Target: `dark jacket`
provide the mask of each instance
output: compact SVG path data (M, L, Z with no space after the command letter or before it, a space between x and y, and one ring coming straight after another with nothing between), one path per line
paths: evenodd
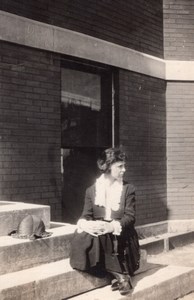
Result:
M124 182L122 194L121 198L120 209L117 211L112 211L112 215L111 216L113 220L119 220L123 229L127 228L129 229L134 227L135 219L135 189L133 185ZM86 190L85 201L84 208L81 217L82 218L89 220L93 220L102 219L105 217L105 207L95 205L94 203L95 199L95 185L92 185L91 187Z
M121 235L117 237L118 250L121 260L125 259L127 263L128 271L132 275L139 266L139 244L137 235L136 231L134 227L135 221L135 189L133 185L124 182L123 189L121 197L120 207L118 211L112 211L111 218L119 221L122 227ZM98 238L91 236L84 232L79 235L76 231L74 238L72 242L72 249L70 257L70 262L73 268L76 268L82 270L86 270L94 266L100 261L100 253L99 249L103 239L103 248L104 252L108 255L112 254L114 245L113 240L113 234L107 234L105 238L104 236ZM95 189L95 185L93 185L86 190L86 191L84 208L81 217L87 220L102 220L105 216L105 207L101 206L98 206L94 204L96 192Z

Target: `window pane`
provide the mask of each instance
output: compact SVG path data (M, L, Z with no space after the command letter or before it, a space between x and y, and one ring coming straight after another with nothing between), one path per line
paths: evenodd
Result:
M108 121L106 116L107 106L102 103L102 94L101 85L102 77L98 74L88 73L66 68L68 69L62 69L62 141L62 148L71 147L101 147L109 144L108 137L110 129L109 126L110 120Z
M62 69L62 102L66 104L66 105L71 104L72 104L89 108L92 110L99 111L101 108L101 91L100 76L96 74L87 73L75 70L67 69Z

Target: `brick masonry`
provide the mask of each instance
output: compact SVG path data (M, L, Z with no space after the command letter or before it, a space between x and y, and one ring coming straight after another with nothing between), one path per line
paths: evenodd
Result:
M194 45L194 2L189 0L164 0L164 55L165 59L178 60L194 60L194 53L193 49Z
M194 90L194 82L168 82L167 87L166 99L167 107L167 146L168 168L167 176L168 180L168 205L170 218L175 219L193 219L194 211L194 163L193 159L194 147L194 104L193 100Z
M119 141L127 152L129 157L127 179L135 185L137 190L137 224L143 224L165 220L168 217L173 219L193 218L193 165L192 161L193 145L193 100L194 91L193 82L167 82L167 91L165 81L131 72L120 70L118 79L119 119ZM61 210L60 135L61 130L60 115L60 55L2 42L0 46L0 97L0 200L7 200L47 204L51 205L52 220L60 219ZM163 57L163 31L162 0L116 1L105 0L97 2L86 0L83 6L81 1L27 1L1 0L0 9L39 21L65 28L92 36L152 55ZM186 0L164 0L164 59L183 60L193 60L194 4ZM168 187L168 211L166 199L166 187ZM167 154L167 171L166 168L166 152Z
M161 221L167 218L166 182L166 108L165 97L166 83L162 80L122 70L120 70L119 77L119 96L120 100L119 127L120 143L124 148L128 155L128 170L126 174L127 180L135 185L137 198L137 224L143 224Z
M1 130L0 157L0 177L1 183L0 200L22 201L32 203L47 204L51 206L52 220L60 219L61 209L61 174L60 163L61 131L60 108L61 99L60 90L60 56L48 52L40 51L7 43L1 43L0 53L1 65L1 96L0 109L1 119L0 126ZM137 187L137 224L144 224L164 220L166 216L166 182L165 141L166 137L165 126L165 81L126 71L120 70L118 82L119 99L120 105L119 128L120 142L129 154L129 166L126 178Z
M167 114L167 179L168 184L167 188L168 192L168 214L170 219L192 219L194 214L194 199L193 195L194 189L194 166L193 162L194 140L193 132L194 126L194 105L193 101L194 93L194 83L185 81L183 82L170 81L167 84L166 98ZM189 61L194 60L194 53L193 49L194 45L194 41L193 37L194 31L194 5L193 1L185 0L164 0L164 58L166 59L184 61Z
M60 56L47 52L32 49L7 43L1 43L0 53L1 71L1 81L0 124L1 131L0 158L0 180L1 184L0 199L4 200L21 201L51 205L52 220L60 219L61 210L60 135L61 131L60 114ZM142 224L165 219L166 205L164 139L165 141L163 106L163 96L164 82L133 73L121 71L119 81L120 121L120 141L129 153L130 161L130 168L127 175L137 187L138 193L137 209L138 213L138 222ZM149 54L163 57L162 0L118 1L105 0L96 2L87 0L83 1L29 1L1 0L0 9L14 14L79 32ZM133 145L128 140L128 130L133 138ZM155 170L156 166L162 170ZM160 117L159 111L163 111ZM155 182L151 181L154 176ZM136 136L134 140L134 129Z
M60 138L61 134L60 113L60 64L57 55L45 52L1 42L0 53L0 83L1 87L0 92L0 167L0 200L4 200L46 204L51 206L52 215L52 219L59 219L61 212L61 185L60 162Z
M35 1L0 0L0 7L1 10L49 24L79 32L133 49L163 58L163 23L162 0L132 0L128 1L122 0L117 1L109 0L96 1L84 0L84 5L82 0L73 0Z

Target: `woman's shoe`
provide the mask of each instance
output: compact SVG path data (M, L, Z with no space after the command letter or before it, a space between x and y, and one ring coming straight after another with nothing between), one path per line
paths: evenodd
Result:
M113 279L111 282L111 290L114 291L119 290L119 281L117 279Z
M119 291L121 295L125 295L131 293L132 293L133 289L133 286L132 285L130 276L126 275L126 277L120 282L119 283Z

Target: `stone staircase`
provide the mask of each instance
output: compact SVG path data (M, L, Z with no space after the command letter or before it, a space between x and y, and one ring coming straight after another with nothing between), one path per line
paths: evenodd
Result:
M0 202L0 300L59 300L67 298L95 288L107 285L108 280L104 278L96 278L84 273L74 271L69 264L70 241L76 226L64 223L50 222L50 207L48 206L11 202ZM33 214L38 216L44 221L47 231L52 232L52 236L42 239L33 240L25 239L17 239L7 235L8 233L17 228L20 221L29 214Z
M97 278L82 272L74 271L69 264L69 259L70 241L76 226L65 223L50 222L50 207L48 206L10 202L0 202L0 300L59 300L72 298L77 300L82 299L94 300L116 299L153 300L165 299L170 300L175 299L191 291L191 285L194 281L194 269L192 268L166 266L147 262L147 254L153 254L168 250L181 244L194 241L194 235L192 231L179 234L162 232L155 237L147 237L140 240L141 248L141 259L140 268L133 279L134 286L135 288L132 295L126 297L120 296L119 292L111 292L108 279L104 278ZM8 236L9 232L17 228L18 223L28 214L34 214L42 218L46 226L47 231L53 232L51 236L43 239L34 240L18 239ZM187 288L181 290L180 287L181 282L188 282ZM167 290L162 287L168 286Z

